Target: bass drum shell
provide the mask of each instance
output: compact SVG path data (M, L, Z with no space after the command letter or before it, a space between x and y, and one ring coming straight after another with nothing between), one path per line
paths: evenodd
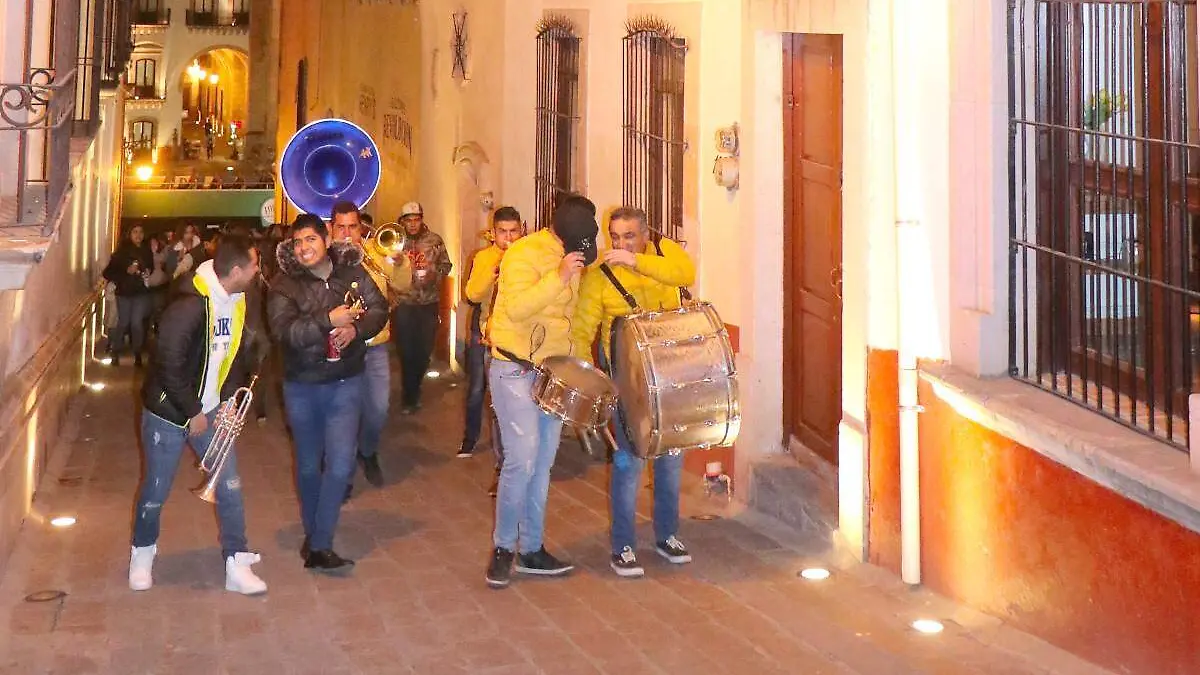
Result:
M736 439L740 426L739 399L733 352L724 324L710 303L696 302L676 310L635 313L614 321L611 347L613 378L617 388L628 434L639 454L646 457L688 450L730 446Z

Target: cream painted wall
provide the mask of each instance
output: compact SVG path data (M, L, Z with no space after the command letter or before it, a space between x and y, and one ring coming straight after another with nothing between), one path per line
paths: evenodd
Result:
M79 153L73 157L72 180L74 187L66 204L63 220L42 261L31 268L23 289L0 292L0 344L0 381L24 365L47 337L86 294L94 289L108 260L116 220L115 199L119 198L121 175L119 161L122 133L122 117L117 98L105 94L101 106L102 123L96 136L89 144L78 146Z

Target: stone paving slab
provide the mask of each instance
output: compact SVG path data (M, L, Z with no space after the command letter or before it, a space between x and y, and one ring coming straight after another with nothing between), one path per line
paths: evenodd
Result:
M186 492L200 480L193 465L183 462L164 515L153 590L130 592L126 579L134 492L140 475L134 372L123 367L100 372L109 388L80 398L0 586L0 673L277 673L582 674L745 673L1028 674L1105 672L993 620L919 590L913 591L879 569L844 562L825 542L804 538L773 520L692 495L685 499L681 537L693 551L694 564L672 567L649 549L648 493L641 498L639 533L646 578L616 578L607 567L606 466L590 460L573 441L564 441L553 476L547 521L547 546L580 566L568 579L517 579L507 591L487 590L482 578L491 543L492 500L484 494L491 477L491 455L457 460L463 389L454 377L431 381L424 410L411 417L392 416L381 454L387 485L376 491L359 480L355 497L343 512L336 549L359 561L352 575L335 579L304 571L298 552L301 534L293 486L290 443L280 415L278 389L267 389L271 415L265 426L248 425L239 449L251 546L264 555L257 569L271 587L265 596L250 598L225 592L213 509ZM935 638L915 633L907 625L920 615L944 618L947 631ZM802 581L795 572L813 562L834 568L833 578L819 584ZM57 531L47 521L58 513L78 516L76 527ZM25 602L28 593L60 589L66 596L45 602ZM699 521L690 516L719 512L720 520Z

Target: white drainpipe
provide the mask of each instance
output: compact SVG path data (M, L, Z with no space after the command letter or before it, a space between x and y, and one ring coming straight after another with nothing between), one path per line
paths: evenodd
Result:
M901 521L901 577L906 584L915 585L921 583L919 460L917 355L913 335L913 305L929 300L919 297L920 290L912 287L914 275L911 268L926 259L914 250L921 243L920 198L923 183L914 168L919 166L919 149L912 137L921 128L917 80L928 64L917 63L912 50L901 44L902 40L921 39L910 33L918 26L905 26L905 17L922 16L919 0L894 0L891 4L894 143L894 187L895 191L897 296L898 382Z

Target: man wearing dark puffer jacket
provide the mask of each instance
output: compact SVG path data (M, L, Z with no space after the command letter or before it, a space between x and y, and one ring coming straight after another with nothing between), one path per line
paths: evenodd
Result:
M281 243L276 251L280 272L273 281L268 298L269 323L273 337L282 345L284 361L284 404L295 446L298 488L305 539L301 551L306 568L327 572L346 568L354 563L333 552L333 541L342 502L355 466L367 341L383 329L388 317L387 302L361 265L362 249L346 244L332 244L326 223L316 215L302 214L293 222L292 239Z

